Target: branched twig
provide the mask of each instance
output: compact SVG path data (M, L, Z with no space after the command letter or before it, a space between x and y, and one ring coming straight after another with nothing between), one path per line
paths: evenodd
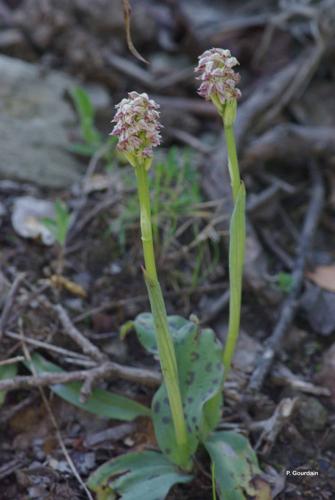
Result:
M281 430L284 426L291 418L298 400L298 398L286 398L281 400L274 413L269 419L252 423L249 428L254 431L261 430L261 434L256 444L255 449L260 450L263 455L268 455L271 451Z
M98 348L85 337L81 333L73 324L67 313L61 305L57 305L53 307L57 314L65 332L82 350L86 354L96 361L101 362L106 360L107 356L101 352Z
M266 161L275 160L279 162L288 162L305 166L307 159L315 156L330 157L335 154L335 144L334 140L335 134L335 127L321 126L306 126L287 123L278 125L253 141L246 150L243 162L244 166L249 166L256 167Z
M94 380L112 378L118 378L155 388L161 383L161 378L160 374L150 370L139 368L128 367L109 361L97 367L87 370L82 370L60 373L45 373L34 376L17 376L10 379L0 380L0 391L8 391L31 388L41 386L41 387L58 384L63 384L75 381L86 381L87 379Z
M294 317L298 306L298 297L301 290L302 286L307 255L309 251L314 233L321 213L324 200L324 189L320 172L317 167L311 168L311 195L301 235L299 246L292 276L292 288L284 303L277 323L256 366L249 383L248 390L254 392L259 392L263 384L265 378L280 347L282 339Z

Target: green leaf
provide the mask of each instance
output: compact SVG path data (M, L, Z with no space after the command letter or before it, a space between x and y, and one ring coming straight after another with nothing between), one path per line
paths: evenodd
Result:
M139 340L145 349L152 354L158 355L158 350L157 346L155 329L152 314L150 313L140 313L135 319L133 323L137 335ZM194 325L194 324L180 316L172 315L168 317L168 323L170 334L172 335L174 342L178 339L179 332L184 326L189 325Z
M192 480L192 476L182 473L173 465L160 453L152 451L144 451L127 454L112 460L106 463L99 468L90 476L87 484L90 489L97 494L97 500L112 500L116 498L116 495L120 495L120 500L164 500L173 485L179 483L186 483Z
M80 122L81 131L83 138L87 144L99 144L101 141L100 135L96 129L94 123L94 109L90 97L83 88L78 86L73 88L70 93L75 105L76 110L78 114Z
M221 416L223 375L222 348L211 329L200 329L198 325L179 316L169 316L168 320L169 328L174 341L178 368L178 375L189 439L189 453L194 455L200 441L205 440L209 432L215 428L219 421ZM156 437L161 450L170 460L178 465L182 465L175 436L167 395L166 387L163 383L154 396L152 404L153 419ZM155 331L151 314L144 313L138 316L134 321L135 328L141 342L150 352L157 353L155 339Z
M228 333L224 353L224 361L226 372L230 369L231 362L234 354L240 326L242 284L244 261L246 232L245 213L245 202L246 196L244 184L241 182L230 224L229 264L230 299L229 306L229 322Z
M91 157L98 149L98 145L94 145L85 143L74 143L67 146L67 150L72 153L75 154L86 157Z
M125 421L130 421L139 416L151 416L151 412L149 408L135 401L123 396L118 395L102 389L97 388L93 390L90 397L87 402L83 403L80 400L80 391L82 386L82 382L73 382L66 384L59 384L51 386L51 390L61 398L78 407L89 412L97 415L103 417ZM40 355L36 353L32 355L32 362L35 369L38 374L46 373L58 373L65 372L60 367L46 360ZM31 365L27 362L28 367Z
M247 439L241 435L234 432L216 432L211 434L204 444L210 456L214 467L218 493L221 500L246 500L251 497L255 500L271 500L271 492L268 484L260 478L261 471L258 465L257 457Z
M17 373L17 364L8 364L10 365L6 365L0 366L0 380L3 380L13 378ZM6 392L4 391L0 391L0 407L1 407L5 400Z
M53 219L48 217L42 219L43 224L46 226L53 235L56 241L62 246L64 247L70 223L70 213L65 203L58 199L57 199L54 204L55 215Z
M41 219L41 223L42 222L44 226L46 226L49 230L55 237L57 229L56 228L56 223L54 219L47 217L45 217Z
M212 487L212 500L217 500L216 491L216 481L215 468L215 464L213 461L211 464L211 469Z
M54 205L55 207L56 239L61 246L64 246L70 222L70 214L66 205L60 199L56 200Z
M286 293L290 293L292 289L293 283L293 276L289 273L283 272L279 272L276 277L278 286L280 290Z

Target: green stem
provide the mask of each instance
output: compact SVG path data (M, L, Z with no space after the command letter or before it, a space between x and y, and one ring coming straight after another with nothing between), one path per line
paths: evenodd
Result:
M233 126L225 126L224 129L227 148L228 156L228 163L229 171L231 182L233 198L234 202L236 202L237 197L241 182L237 155L235 139Z
M245 191L244 184L241 182L235 140L233 126L225 126L225 134L228 156L228 164L234 203L234 210L231 218L230 227L229 258L230 303L229 304L229 317L228 332L223 355L223 361L225 369L225 379L229 373L238 338L240 326L242 287L246 229L245 228Z
M189 458L187 450L187 432L180 391L176 358L173 342L169 330L165 305L157 275L155 260L152 231L150 197L148 182L148 175L144 165L140 164L135 167L137 179L138 192L140 207L140 222L145 265L145 276L157 337L157 344L162 372L167 391L173 421L174 425L177 443L180 447L180 452L185 458L185 465L187 465Z

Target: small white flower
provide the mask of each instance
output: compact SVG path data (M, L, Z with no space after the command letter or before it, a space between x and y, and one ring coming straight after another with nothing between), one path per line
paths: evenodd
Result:
M199 58L198 66L194 69L199 74L198 79L202 82L198 90L199 95L203 97L207 100L212 100L216 106L222 106L228 101L236 100L241 96L241 92L236 86L240 79L239 74L234 71L233 67L239 64L236 58L231 56L230 50L225 49L213 48L204 52Z
M162 126L159 122L159 105L154 101L145 93L140 94L134 91L128 94L128 98L124 98L116 107L117 111L113 120L116 124L111 134L118 137L118 150L139 159L151 159L153 155L153 147L159 146L161 139L160 130Z

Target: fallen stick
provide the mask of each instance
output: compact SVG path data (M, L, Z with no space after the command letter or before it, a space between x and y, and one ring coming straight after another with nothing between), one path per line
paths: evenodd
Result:
M53 307L57 314L65 332L82 350L85 354L89 356L97 362L102 362L107 360L107 356L103 353L78 330L73 324L66 311L60 304Z
M291 419L298 401L298 397L294 398L285 398L280 401L272 416L266 420L254 422L250 425L249 429L254 431L261 430L261 434L254 448L264 456L268 456L270 453L282 429Z
M263 384L264 380L281 345L282 338L293 320L298 307L298 297L302 287L307 256L311 245L313 236L322 210L324 199L324 189L321 175L317 167L310 168L311 174L311 195L301 234L299 245L292 275L292 288L284 303L277 323L269 339L267 340L265 348L257 362L256 367L249 382L248 389L249 392L259 392Z
M25 277L25 273L22 273L17 275L13 283L6 300L0 320L0 340L3 335L5 329L7 325L10 315L12 311L16 296L20 286Z
M45 373L35 376L17 376L10 379L0 380L0 391L8 391L46 386L59 384L63 384L75 381L81 381L111 378L118 378L132 382L134 382L155 388L161 383L161 378L160 374L150 370L139 368L128 367L112 362L105 362L99 366L88 370L82 370L60 373Z
M306 126L287 123L288 124L281 124L268 131L260 137L253 141L250 146L246 149L243 161L244 167L251 166L254 168L266 161L274 160L280 162L287 162L305 166L306 164L306 159L313 157L335 157L335 127L317 126Z
M6 366L18 363L19 362L24 361L24 357L22 356L15 356L17 357L10 358L3 360L0 361L0 367Z

